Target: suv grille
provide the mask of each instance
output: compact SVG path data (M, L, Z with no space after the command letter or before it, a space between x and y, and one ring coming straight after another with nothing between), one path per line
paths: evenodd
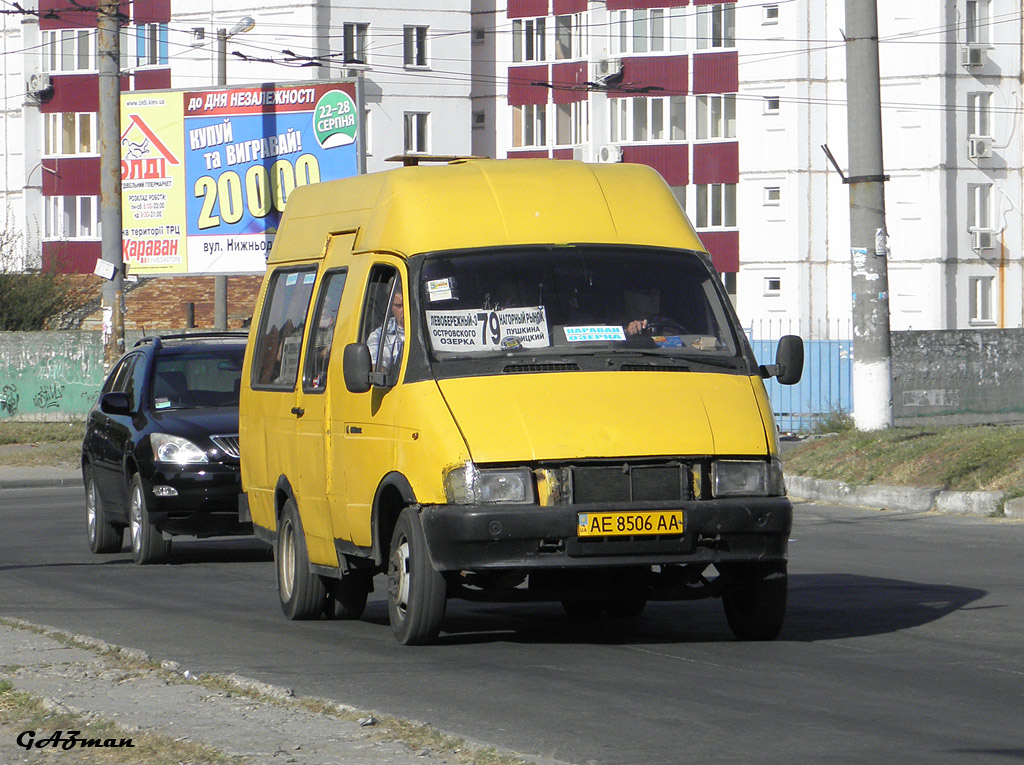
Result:
M239 443L239 438L238 434L229 434L225 435L215 435L210 437L212 442L227 455L234 458L240 458Z
M666 501L689 500L691 496L688 466L681 463L670 463L659 465L577 466L573 468L573 503L648 501Z

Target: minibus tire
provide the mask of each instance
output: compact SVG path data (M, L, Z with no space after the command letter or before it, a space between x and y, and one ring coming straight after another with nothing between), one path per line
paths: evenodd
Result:
M88 465L83 469L86 499L86 512L87 534L90 550L96 554L120 552L123 542L123 527L117 526L108 521L107 514L97 488L92 467Z
M421 645L433 642L439 634L446 607L446 583L442 574L434 569L430 559L419 514L414 508L405 508L400 515L393 532L387 570L388 582L388 611L393 633L397 641L404 645Z
M358 620L364 612L368 596L372 586L372 575L368 572L357 570L350 570L339 579L330 579L325 582L329 598L326 612L329 617L338 620Z
M320 577L310 570L310 564L300 518L294 501L288 498L283 507L275 550L275 567L277 575L278 589L282 610L289 620L308 620L320 618L327 605L327 591Z
M166 562L170 554L171 542L164 539L161 532L151 523L145 499L145 491L140 477L137 472L132 479L130 487L129 520L129 533L134 563L144 565Z
M728 571L735 581L727 587L722 596L725 613L731 630L737 639L743 641L763 641L774 640L780 632L783 624L786 608L788 581L786 561L764 564L738 564Z

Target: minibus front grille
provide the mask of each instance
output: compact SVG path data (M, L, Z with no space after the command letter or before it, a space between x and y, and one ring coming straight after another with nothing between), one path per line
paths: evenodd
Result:
M548 372L569 372L580 371L579 365L575 363L540 363L536 364L519 364L507 365L503 368L503 372L512 374L523 373Z
M671 501L690 500L689 467L679 462L657 465L577 466L573 468L573 503L610 502Z

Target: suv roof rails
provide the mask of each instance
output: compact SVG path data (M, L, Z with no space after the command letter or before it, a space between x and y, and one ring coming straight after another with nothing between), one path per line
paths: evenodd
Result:
M134 348L149 343L158 351L163 345L163 341L168 340L230 338L241 338L247 336L248 330L238 330L220 331L212 330L187 333L174 333L149 336L145 336L134 343Z

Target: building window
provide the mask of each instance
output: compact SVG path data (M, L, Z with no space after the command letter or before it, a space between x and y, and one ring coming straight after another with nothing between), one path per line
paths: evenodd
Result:
M557 145L575 145L587 142L587 102L581 101L568 104L558 104L555 108L556 112L555 139Z
M975 323L989 323L993 322L992 313L992 289L993 277L986 276L984 277L970 277L969 282L969 302L970 322Z
M97 69L96 57L97 43L97 33L95 29L62 29L42 32L42 71L55 73L77 71L92 71Z
M991 214L990 203L992 184L968 184L968 231L991 231Z
M781 202L781 188L777 186L764 187L764 206L779 206Z
M130 43L129 56L134 49L134 60L129 60L131 66L138 67L156 65L168 65L168 29L165 23L140 24L136 27L134 45Z
M989 115L990 111L991 94L987 92L969 93L967 97L968 113L968 136L991 136Z
M546 105L526 105L513 107L513 147L547 146L546 124Z
M555 16L555 59L569 59L582 58L587 55L587 40L585 14L579 13L578 14Z
M736 227L736 184L708 184L696 186L696 227L701 228L731 228Z
M100 237L99 226L99 207L97 198L92 196L56 196L45 198L44 209L44 239L96 239Z
M472 36L471 39L473 45L483 45L486 41L486 29L483 27L474 27L471 32Z
M545 38L545 18L536 19L517 19L512 21L513 43L513 62L532 61L546 61Z
M696 124L698 140L729 138L736 138L736 112L735 93L725 95L702 95L696 97Z
M779 19L779 5L765 5L763 8L762 25L773 25L778 23Z
M610 13L609 36L609 49L614 54L640 53L685 50L685 17L681 8L655 8L614 11Z
M967 0L966 5L965 28L965 40L967 44L986 44L990 42L990 0Z
M343 58L343 63L350 64L368 64L367 47L369 24L363 23L344 23L343 28L343 44L342 48Z
M780 113L781 102L779 96L765 96L763 104L763 113L766 115L776 115Z
M404 153L427 153L429 149L428 142L429 137L428 132L429 113L410 113L406 112L404 116Z
M64 112L44 114L44 156L59 156L81 154L96 154L96 115L92 113L80 113Z
M610 141L615 142L637 142L679 140L685 140L685 96L673 96L671 97L631 98L609 99L610 109Z
M735 47L735 6L731 3L697 7L697 49Z
M776 297L781 295L781 277L777 276L769 276L764 277L763 286L763 295L767 297Z
M404 62L406 67L428 67L427 38L428 26L405 26L404 31Z

